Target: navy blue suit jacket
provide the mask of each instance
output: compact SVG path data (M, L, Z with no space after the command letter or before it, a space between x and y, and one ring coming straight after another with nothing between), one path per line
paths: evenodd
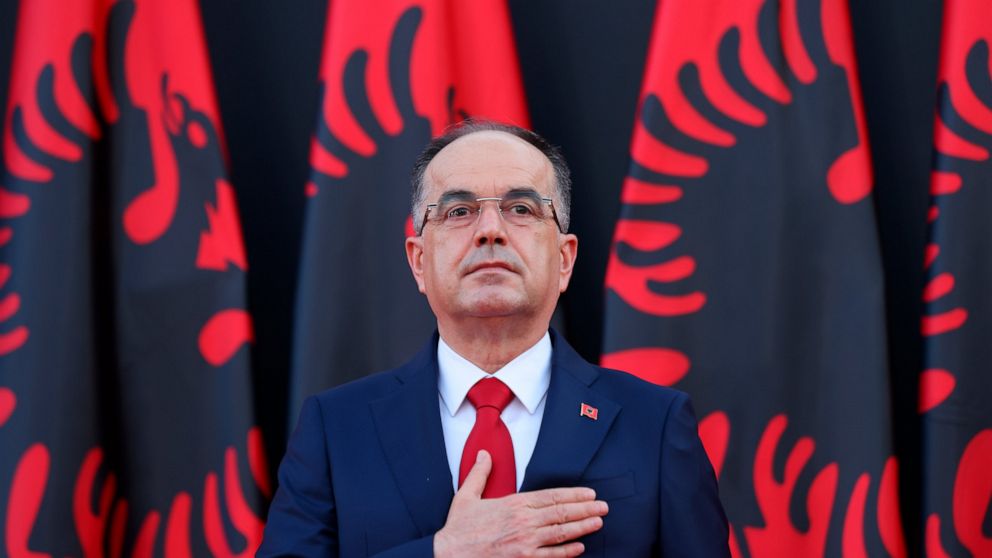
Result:
M432 556L433 534L442 528L454 494L440 422L436 337L406 365L307 398L279 471L279 488L273 500L259 556L381 557ZM582 539L588 556L729 557L727 521L719 501L714 473L701 445L691 405L686 394L645 382L628 374L596 367L583 360L554 330L551 383L537 443L520 491L557 487L588 486L611 507L601 530ZM583 402L599 410L596 421L579 414Z

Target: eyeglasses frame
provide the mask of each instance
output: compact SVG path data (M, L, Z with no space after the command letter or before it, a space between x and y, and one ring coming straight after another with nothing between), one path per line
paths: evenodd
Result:
M496 202L496 207L501 219L503 219L502 214L503 209L499 206L499 202L503 201L504 197L483 197L473 200L480 203L477 220L481 217L481 213L482 209L481 202L490 201ZM540 197L541 202L548 204L552 211L552 217L560 234L566 234L562 227L557 215L552 198ZM424 228L428 222L428 218L431 210L436 208L440 205L437 203L427 204L421 227L418 236L422 236Z

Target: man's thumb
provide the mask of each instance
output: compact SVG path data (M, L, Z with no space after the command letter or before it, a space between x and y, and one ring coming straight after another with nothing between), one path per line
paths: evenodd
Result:
M460 494L465 491L466 495L477 499L481 498L483 492L485 488L488 477L492 469L492 460L490 454L484 450L479 450L476 461L465 478L458 492Z

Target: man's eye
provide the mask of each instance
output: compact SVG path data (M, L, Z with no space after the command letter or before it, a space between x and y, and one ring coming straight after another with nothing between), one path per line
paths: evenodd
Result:
M517 215L530 215L535 214L535 210L530 205L518 203L511 206L509 209L510 212Z
M471 210L467 207L463 206L460 206L449 209L446 213L446 218L462 218L467 217L471 214Z

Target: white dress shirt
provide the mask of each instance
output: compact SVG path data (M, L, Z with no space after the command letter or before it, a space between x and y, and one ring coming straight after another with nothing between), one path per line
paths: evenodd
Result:
M528 464L534 451L543 416L548 388L550 383L552 349L549 334L545 334L538 342L492 375L507 385L514 394L514 398L501 413L501 418L509 430L513 445L516 470L516 487L519 491ZM476 409L467 399L467 393L476 382L490 375L456 353L440 338L437 350L439 369L438 387L441 421L446 451L454 487L457 492L460 466L464 445L475 423Z

